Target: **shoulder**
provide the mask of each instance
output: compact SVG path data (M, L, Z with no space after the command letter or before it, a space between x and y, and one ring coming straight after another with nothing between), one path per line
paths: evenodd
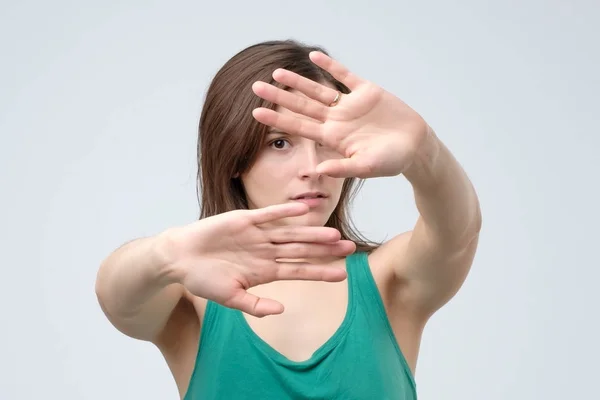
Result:
M368 254L369 267L378 290L389 322L397 342L413 374L415 374L422 334L428 320L414 308L414 298L410 297L409 283L399 279L394 269L398 262L398 258L403 257L411 237L411 232L405 232L384 243Z
M369 256L369 261L372 272L381 290L387 294L387 301L397 309L401 309L406 316L411 315L420 321L425 321L450 300L458 291L464 282L473 261L478 241L476 236L470 241L464 245L452 247L439 245L436 241L421 233L416 235L414 230L397 235L373 251Z
M386 241L369 253L369 262L372 268L379 270L385 270L389 275L393 275L393 266L398 263L398 259L405 255L412 235L412 231L408 231L392 237L393 238Z
M406 303L406 299L402 300L404 293L402 286L409 283L399 279L396 273L395 266L399 264L399 260L406 256L406 251L409 244L412 232L408 231L400 234L383 243L368 254L368 260L370 269L374 279L380 291L382 298L388 309L394 308L399 302Z

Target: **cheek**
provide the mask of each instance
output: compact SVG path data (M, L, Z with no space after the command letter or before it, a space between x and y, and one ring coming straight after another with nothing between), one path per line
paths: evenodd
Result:
M261 155L249 172L248 177L255 183L265 187L281 187L283 182L289 182L290 176L294 175L294 170L291 157L275 153L266 153Z
M330 178L333 180L330 185L331 189L331 193L336 196L336 202L339 201L345 180L344 179L334 178Z
M252 183L261 187L274 187L280 186L282 181L289 181L288 170L283 163L266 163L266 162L254 167L248 175L248 180L252 182Z
M277 165L272 163L262 162L254 165L251 170L242 176L242 180L249 200L259 206L263 206L270 202L269 200L276 196L290 179L286 174L285 168L282 168L281 164Z

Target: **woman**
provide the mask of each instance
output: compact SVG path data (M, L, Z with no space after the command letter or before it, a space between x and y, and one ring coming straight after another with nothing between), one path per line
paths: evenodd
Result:
M477 197L465 173L423 118L398 98L373 83L355 75L320 48L309 47L293 41L272 41L250 46L230 59L214 77L207 94L199 126L199 182L202 186L200 220L124 244L102 263L95 288L103 310L114 326L126 335L153 343L162 351L184 399L416 399L414 378L421 335L428 318L457 292L471 267L482 221ZM352 229L348 207L357 179L402 175L411 183L420 215L413 229L382 244L369 242Z

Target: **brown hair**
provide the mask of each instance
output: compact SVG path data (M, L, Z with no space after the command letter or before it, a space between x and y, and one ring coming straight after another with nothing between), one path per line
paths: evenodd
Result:
M317 82L328 82L343 93L350 93L349 89L309 60L309 53L316 50L328 54L323 48L316 46L308 46L293 40L267 41L250 46L239 52L226 62L216 74L207 91L199 123L197 156L198 165L197 188L200 205L200 219L237 209L247 209L248 205L244 189L240 178L235 176L250 169L263 144L269 127L256 121L252 115L252 110L258 107L274 109L275 105L256 96L251 89L251 85L258 80L266 82L287 90L288 88L273 80L271 73L278 68L284 68ZM363 182L353 178L348 178L344 183L339 202L325 225L339 230L343 239L355 241L358 251L371 251L379 245L362 237L354 227L347 209Z

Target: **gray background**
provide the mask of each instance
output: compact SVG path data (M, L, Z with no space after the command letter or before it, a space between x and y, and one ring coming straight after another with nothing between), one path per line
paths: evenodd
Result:
M3 1L0 7L0 176L1 180L0 217L1 260L0 399L176 399L176 387L159 352L152 345L127 338L115 330L102 315L94 294L95 273L101 260L124 241L196 219L197 211L195 192L195 155L196 127L206 87L216 70L237 51L260 40L293 38L323 45L355 72L384 86L422 113L468 171L480 195L485 220L481 242L472 272L458 295L432 319L425 332L416 376L420 399L598 399L599 347L598 296L598 162L600 4L594 1L484 1L294 2L204 2L128 1L81 2ZM402 177L370 180L355 203L354 213L358 226L377 240L411 228L417 214L409 186Z

